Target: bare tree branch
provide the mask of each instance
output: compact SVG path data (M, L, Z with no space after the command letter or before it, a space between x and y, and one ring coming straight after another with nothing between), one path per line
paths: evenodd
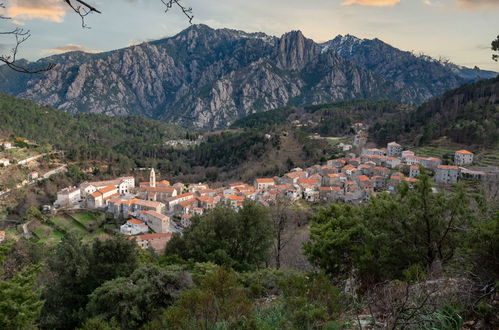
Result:
M53 63L49 64L45 67L37 69L31 69L16 63L16 59L18 52L20 46L31 37L30 31L20 28L16 28L10 31L0 31L0 35L11 36L15 39L15 44L10 54L0 54L0 62L2 62L15 71L30 74L46 72L56 66ZM101 11L83 0L60 0L69 6L81 19L82 28L89 28L85 22L85 17L92 13L96 13L101 14ZM175 6L177 6L188 19L189 23L191 24L194 17L192 13L192 8L184 5L178 0L160 0L166 7L165 13ZM6 7L4 2L0 2L0 9L4 10ZM0 19L7 20L11 18L0 14Z
M90 13L95 12L100 14L102 12L85 2L80 0L74 0L75 4L74 4L72 0L63 0L76 14L80 16L81 20L82 28L90 28L86 25L85 21L85 17L90 14Z
M167 12L175 5L176 5L181 9L183 13L188 19L190 24L192 24L192 21L194 17L192 13L192 9L191 7L187 7L182 4L181 4L179 0L161 0L163 4L165 4L167 8L166 8L165 12Z
M32 74L45 72L51 69L56 65L50 64L41 68L36 69L32 69L16 64L16 58L18 53L19 47L31 37L30 31L17 27L12 30L8 31L0 31L0 35L7 36L11 36L15 39L15 44L11 50L10 54L0 54L0 61L7 65L11 69L18 72ZM9 19L11 18L0 14L0 19ZM5 9L4 3L0 3L0 8Z

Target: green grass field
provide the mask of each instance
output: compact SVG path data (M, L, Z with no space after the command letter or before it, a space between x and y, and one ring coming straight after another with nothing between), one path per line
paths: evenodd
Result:
M73 233L79 235L83 235L87 233L87 231L85 227L70 217L61 215L57 216L49 219L49 221L68 232Z
M49 222L57 227L62 229L68 233L72 233L80 237L84 242L88 242L96 238L105 239L110 236L105 232L103 227L96 227L99 223L100 215L96 213L86 212L80 213L73 213L70 215L58 215L49 219ZM54 233L50 236L45 233L45 234L34 232L36 236L41 238L41 241L49 243L53 241L56 242L60 241L64 235L50 226L46 225L46 227L53 229ZM47 231L47 228L38 229ZM91 228L97 228L94 230Z
M37 224L31 229L33 234L35 235L38 240L38 242L43 243L50 245L54 245L60 242L64 236L64 234L60 232L48 225L44 224Z
M75 213L70 214L70 218L71 217L86 228L88 230L94 227L97 223L98 225L100 216L97 214L88 212L84 212L82 213Z

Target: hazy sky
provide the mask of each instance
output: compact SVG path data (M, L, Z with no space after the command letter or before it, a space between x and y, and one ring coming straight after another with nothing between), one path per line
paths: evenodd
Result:
M259 31L278 36L290 30L301 30L305 36L319 42L329 40L340 34L350 34L363 38L378 38L398 48L420 52L436 57L446 57L458 64L499 71L499 64L491 60L490 42L499 34L499 0L276 0L190 0L184 2L193 8L195 18L193 23L203 23L215 28L226 27L252 32ZM67 10L61 0L3 0L7 7L2 13L12 17L10 21L0 20L0 32L16 25L31 29L32 37L20 51L22 57L33 59L68 50L104 51L125 47L132 44L173 35L189 26L188 21L176 7L164 14L164 5L158 0L87 0L101 10L102 14L89 15L86 22L91 28L82 30L79 17ZM6 53L10 39L0 36L0 53Z

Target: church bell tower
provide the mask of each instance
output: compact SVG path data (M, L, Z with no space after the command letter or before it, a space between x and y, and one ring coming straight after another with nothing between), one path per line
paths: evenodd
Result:
M149 183L150 187L156 187L156 177L154 168L151 168L150 177L150 179Z

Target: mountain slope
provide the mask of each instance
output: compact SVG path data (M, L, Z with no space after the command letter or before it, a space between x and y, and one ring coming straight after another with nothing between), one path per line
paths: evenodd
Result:
M454 142L469 145L478 145L482 147L494 147L499 145L499 75L498 77L463 86L445 93L441 96L433 99L422 105L417 109L411 112L409 116L395 120L388 120L374 125L371 130L371 134L378 143L385 143L393 140L406 141L411 144L421 145L442 137L447 137Z
M203 25L195 25L172 37L101 54L69 53L41 59L37 65L49 62L58 63L54 69L43 75L24 75L13 72L4 66L0 68L0 90L13 95L37 101L72 113L81 112L103 113L110 115L139 115L195 127L212 128L224 127L245 115L286 105L301 105L362 98L381 99L389 98L406 103L417 103L469 81L441 63L419 60L413 69L408 69L410 60L398 53L405 53L393 48L384 55L385 46L379 51L363 50L365 54L372 52L371 57L381 57L382 61L392 63L385 70L358 56L349 56L331 41L326 47L306 38L298 31L290 32L278 38L259 33L249 33L226 29L215 30Z
M496 72L469 69L450 63L437 61L427 56L418 56L406 51L402 51L391 46L378 39L360 39L350 35L345 36L341 35L321 45L324 51L333 50L343 57L373 72L381 77L394 83L403 90L402 101L406 103L421 103L430 98L441 94L450 89L457 87L465 82L472 80L489 79L497 76Z

